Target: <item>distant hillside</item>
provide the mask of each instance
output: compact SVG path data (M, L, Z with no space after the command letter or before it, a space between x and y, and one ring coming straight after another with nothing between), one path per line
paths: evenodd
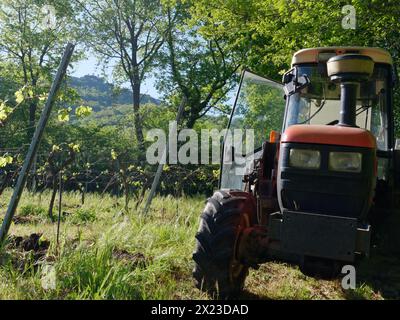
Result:
M132 90L124 88L117 90L114 85L106 82L102 78L92 75L86 75L82 77L70 77L70 83L72 87L76 88L78 92L86 104L92 107L94 111L99 111L117 104L119 105L132 104ZM150 103L158 105L162 102L148 95L143 95L141 99L141 104Z
M79 120L80 123L85 123L93 121L100 125L116 125L130 120L133 123L132 115L133 117L132 109L132 105L127 104L121 105L115 105L115 103L112 107L108 108L103 108L102 110L93 112L89 117L85 117ZM146 108L146 105L141 106Z

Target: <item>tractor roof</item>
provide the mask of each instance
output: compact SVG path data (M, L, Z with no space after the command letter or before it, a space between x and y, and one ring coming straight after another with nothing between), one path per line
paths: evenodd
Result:
M320 61L327 61L331 57L337 55L354 53L368 56L372 58L375 63L384 63L388 64L393 65L393 61L391 56L389 52L385 50L379 48L365 47L321 47L319 48L313 48L303 49L297 52L293 55L292 62L292 66L299 64L306 63L317 63Z

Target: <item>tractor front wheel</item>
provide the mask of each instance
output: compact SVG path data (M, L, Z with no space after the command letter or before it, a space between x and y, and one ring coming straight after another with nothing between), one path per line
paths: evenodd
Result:
M193 270L193 274L197 288L207 292L221 299L227 299L235 297L244 287L245 279L248 274L248 267L242 263L237 259L237 250L241 235L244 229L249 228L257 223L255 201L251 194L241 191L234 191L218 191L208 200L200 220L200 225L196 237L196 246L193 255L195 266Z

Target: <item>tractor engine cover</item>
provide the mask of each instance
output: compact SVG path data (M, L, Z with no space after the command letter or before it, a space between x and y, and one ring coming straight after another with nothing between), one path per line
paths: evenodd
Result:
M372 202L376 179L377 162L376 155L376 141L374 137L369 131L353 127L318 125L293 125L286 130L282 136L280 151L278 175L278 200L282 211L302 212L354 218L364 221Z

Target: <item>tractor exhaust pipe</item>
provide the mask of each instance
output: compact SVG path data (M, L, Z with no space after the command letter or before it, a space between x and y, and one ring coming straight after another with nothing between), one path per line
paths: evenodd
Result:
M333 57L328 60L327 65L328 76L330 77L331 81L340 83L341 89L341 105L339 126L347 126L356 127L356 117L357 95L360 83L369 79L373 72L374 66L374 62L370 57L357 54L345 54Z
M349 126L356 127L356 110L357 94L357 90L359 86L358 83L350 82L343 82L340 84L341 88L341 103L340 116L339 125L344 126Z

